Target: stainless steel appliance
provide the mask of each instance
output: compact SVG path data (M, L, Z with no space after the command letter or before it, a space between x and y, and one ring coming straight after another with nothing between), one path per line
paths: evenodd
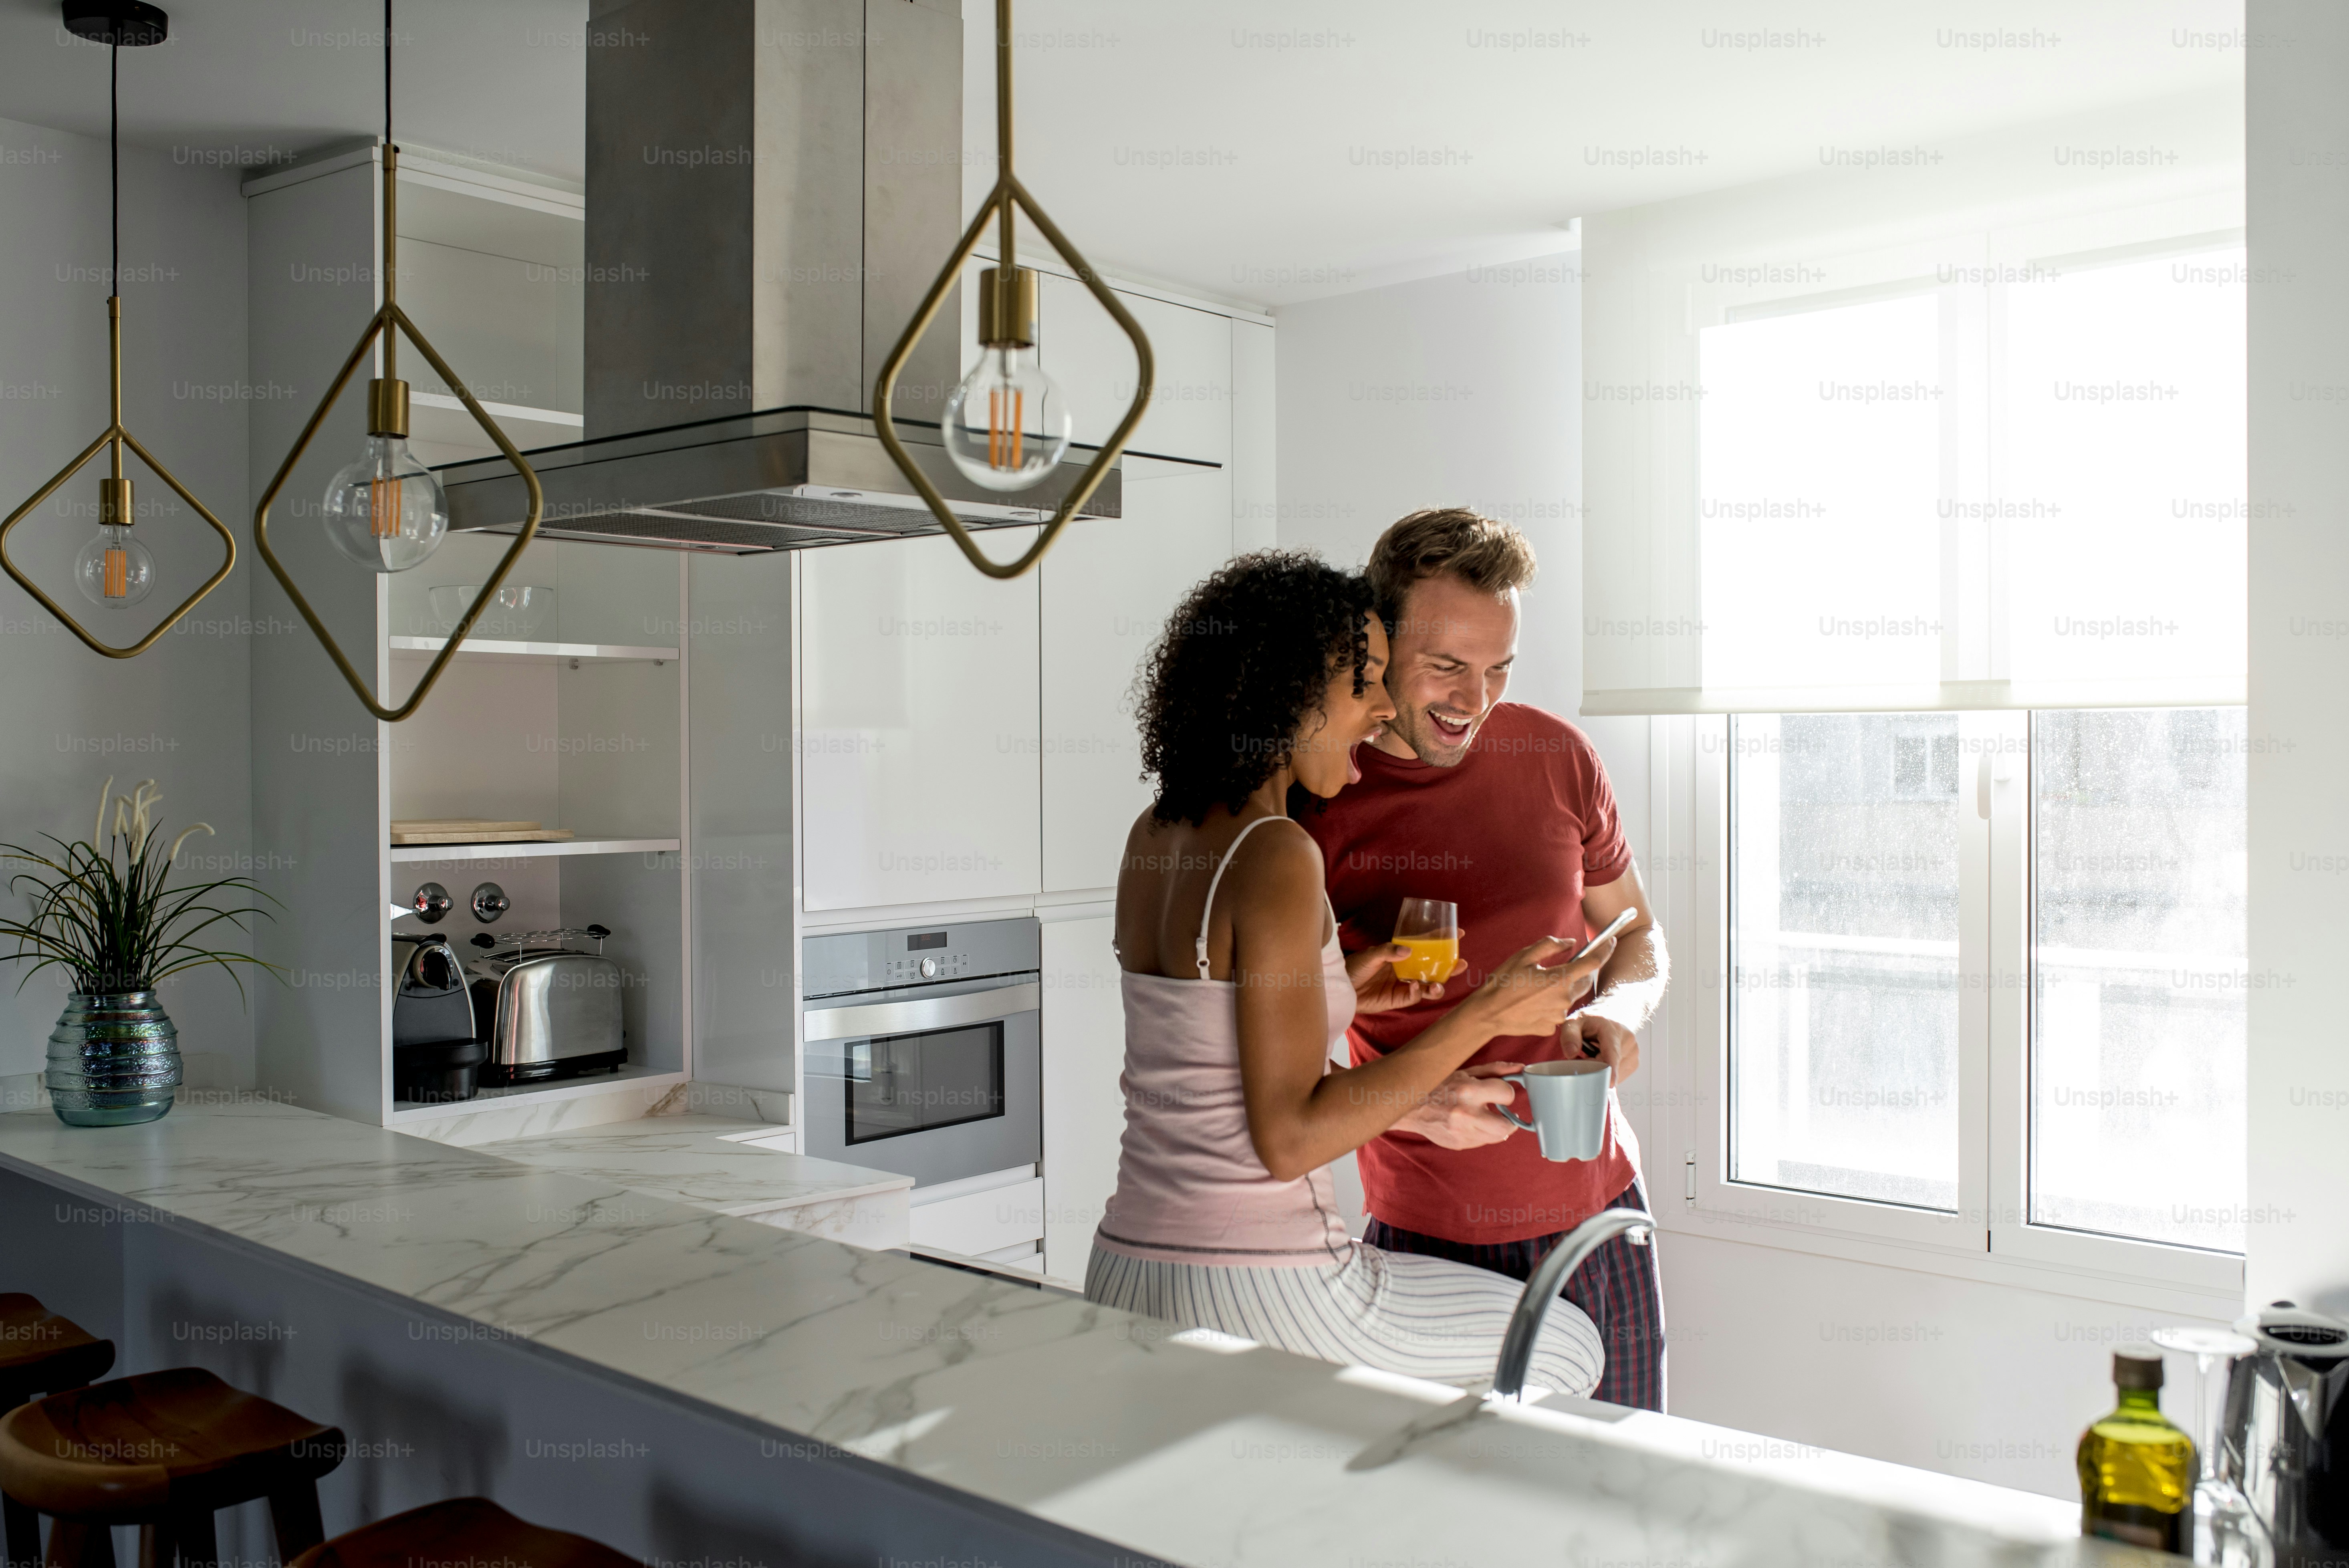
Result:
M473 1005L488 1050L481 1073L484 1083L502 1086L617 1070L626 1059L621 995L626 979L616 964L600 954L601 944L611 933L601 925L536 932L475 934L471 941L487 951L468 963ZM599 951L594 954L562 944L585 938L595 939Z
M2349 1324L2279 1301L2238 1321L2236 1329L2252 1340L2257 1349L2235 1361L2229 1385L2223 1429L2236 1483L2266 1529L2279 1568L2349 1568L2349 1402L2342 1394L2349 1380Z
M879 443L869 396L881 364L963 229L962 19L940 1L843 8L859 20L778 27L767 8L685 0L635 0L630 17L659 47L586 50L584 441L530 453L545 501L541 535L734 552L799 549L941 531ZM955 334L938 329L926 336L897 384L897 435L957 516L973 529L1041 521L1073 488L1094 452L1080 447L1017 496L977 486L947 459L936 421L962 372ZM501 457L444 468L452 529L512 531L524 509L523 481ZM707 147L759 144L760 155L680 171L652 150ZM1112 469L1079 515L1120 515L1120 475Z
M479 1042L462 965L447 937L437 933L392 933L393 982L393 1073L395 1099L431 1104L469 1099L477 1092L479 1068L486 1054Z
M1032 1167L1040 1158L1040 931L1030 918L808 938L802 945L802 973L806 1154L914 1176L917 1190Z

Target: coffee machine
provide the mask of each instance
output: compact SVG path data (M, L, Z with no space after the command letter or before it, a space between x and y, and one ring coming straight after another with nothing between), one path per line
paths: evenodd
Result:
M444 1103L471 1099L478 1090L479 1072L487 1054L477 1027L462 964L447 936L435 932L408 933L394 931L390 936L394 995L392 1006L394 1099L415 1103ZM394 918L412 913L428 923L437 923L448 912L451 902L438 883L428 882L419 887L410 907L389 906Z
M2349 1381L2349 1323L2281 1302L2242 1317L2234 1326L2257 1347L2235 1362L2229 1381L2222 1429L2232 1478L2266 1531L2277 1568L2349 1568L2349 1399L2342 1396Z

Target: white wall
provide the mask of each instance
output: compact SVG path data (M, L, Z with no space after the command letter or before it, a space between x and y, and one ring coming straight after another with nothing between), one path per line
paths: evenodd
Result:
M2349 1309L2349 1052L2343 1049L2349 976L2341 958L2349 931L2349 107L2339 88L2349 62L2349 13L2327 0L2251 0L2245 25L2253 37L2285 39L2290 46L2251 49L2249 56L2248 170L2251 263L2250 847L2251 958L2247 1297Z
M1970 1280L1876 1262L1823 1256L1728 1235L1671 1229L1661 1242L1673 1414L2068 1498L2077 1495L2069 1455L2081 1428L2109 1406L2109 1346L2178 1316L2093 1300L2094 1285L2051 1276L2026 1284ZM1421 505L1467 504L1521 523L1541 557L1510 696L1577 717L1580 696L1580 317L1574 254L1476 275L1463 273L1282 308L1278 313L1279 540L1357 565L1386 523ZM1631 841L1646 863L1652 832L1648 719L1578 717L1605 757ZM1646 1094L1665 1078L1651 1029L1646 1064L1622 1098L1648 1155L1651 1200L1668 1226L1678 1223L1680 1173Z
M123 149L124 413L129 428L240 538L237 571L154 648L131 661L110 661L88 651L15 583L0 577L0 839L36 845L44 832L71 841L89 834L100 783L111 773L119 790L150 776L161 783L166 827L209 821L217 836L189 841L195 876L228 875L254 870L249 785L246 592L252 571L247 510L244 230L237 172L165 150ZM99 433L107 422L108 150L104 142L0 119L0 516L5 516ZM146 603L126 612L104 612L80 599L67 575L74 554L93 531L102 455L11 536L11 556L91 631L115 645L134 641L218 564L218 539L191 512L148 518L170 492L131 458L141 538L158 555L163 580ZM252 1023L229 975L207 969L165 984L192 1084L252 1081ZM50 970L16 991L21 965L0 965L0 1083L9 1109L24 1104L66 993ZM95 48L59 59L104 93L105 55ZM22 913L22 899L0 892L0 904Z
M1572 714L1580 694L1579 577L1580 411L1578 397L1579 256L1570 252L1281 308L1277 316L1279 543L1317 548L1337 565L1360 566L1381 531L1402 515L1426 506L1466 505L1523 527L1539 553L1540 577L1526 599L1526 624L1512 696Z

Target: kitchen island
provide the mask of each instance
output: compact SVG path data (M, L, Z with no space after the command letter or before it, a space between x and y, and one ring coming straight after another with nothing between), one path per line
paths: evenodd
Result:
M39 1111L0 1116L0 1232L12 1288L28 1289L123 1344L118 1372L193 1362L347 1430L355 1457L322 1486L329 1532L434 1497L475 1491L647 1559L736 1568L798 1563L1385 1563L2016 1564L2162 1561L2076 1538L2076 1510L2041 1497L1669 1418L1568 1399L1496 1408L1429 1433L1380 1469L1349 1468L1453 1398L1453 1390L1192 1333L998 1278L773 1227L577 1174L230 1095L139 1128L77 1130Z
M786 1129L688 1111L471 1146L481 1152L738 1218L879 1250L905 1248L909 1243L911 1177L789 1153L796 1136Z

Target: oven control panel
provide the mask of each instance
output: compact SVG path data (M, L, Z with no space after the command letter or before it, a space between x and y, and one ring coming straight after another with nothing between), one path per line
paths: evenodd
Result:
M1015 919L808 937L802 944L802 995L811 999L1035 971L1040 965L1040 926L1032 919Z
M931 980L944 980L963 977L970 973L970 955L967 953L943 953L933 954L888 958L884 977L885 985L895 986Z

